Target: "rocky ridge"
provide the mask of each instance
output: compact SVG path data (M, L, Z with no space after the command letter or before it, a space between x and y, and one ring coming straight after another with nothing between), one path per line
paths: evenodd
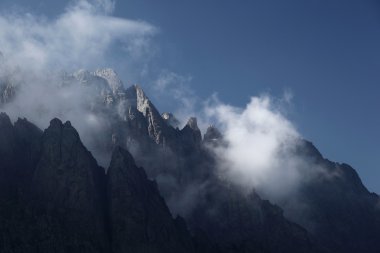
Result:
M202 138L196 119L192 117L182 129L174 127L169 120L175 115L165 114L161 115L139 86L134 85L126 89L114 71L108 69L92 72L83 71L64 77L68 85L78 84L95 89L98 95L96 101L88 109L96 112L103 111L111 125L102 135L101 152L110 153L115 150L107 175L88 155L71 126L55 120L44 134L37 128L25 120L18 120L14 125L2 113L0 124L0 190L3 198L0 207L1 225L0 230L4 235L0 247L5 252L32 252L43 247L61 252L74 252L61 249L63 239L85 238L82 245L75 241L70 247L80 247L97 252L123 252L139 241L143 250L150 252L175 252L172 250L205 252L377 252L380 247L380 225L379 196L366 190L354 169L347 165L332 162L324 158L310 142L300 140L296 154L309 162L309 170L322 169L315 172L317 176L303 185L296 199L303 206L297 205L290 199L273 204L263 199L255 192L245 194L237 187L225 182L215 175L216 164L213 155L209 150L209 146L225 145L222 134L214 127L209 127ZM66 235L71 229L61 225L66 219L75 220L75 201L70 201L70 196L75 196L82 205L103 211L90 211L91 215L78 221L80 227L72 237ZM52 142L45 136L56 127L63 128L68 141L57 141L61 135L56 134ZM86 158L76 158L75 154L61 154L65 145L76 147ZM91 237L85 237L81 230L89 223L87 219L96 219ZM41 239L24 227L28 224L35 227L40 218L44 227L36 228ZM180 218L172 219L165 202L174 214L183 214L185 221ZM31 197L42 200L38 208L31 204ZM73 210L73 217L62 215L64 209ZM131 236L135 238L126 245L120 242ZM128 182L129 178L145 187L137 187ZM152 213L151 209L159 209L160 215ZM121 214L114 205L120 205L120 210L127 210ZM117 226L113 226L112 219L118 220ZM171 241L167 246L161 243L165 240ZM52 231L52 236L47 236L45 231ZM92 238L100 238L93 242L87 242ZM148 178L156 180L157 184L150 182ZM146 169L146 173L141 169L140 164ZM84 175L89 180L79 179ZM133 213L126 212L132 207ZM48 182L51 178L56 183ZM132 155L122 149L130 151ZM53 201L57 195L57 202Z
M173 219L154 182L148 180L143 169L136 166L131 155L121 148L115 148L107 175L103 168L99 167L89 151L84 147L77 132L69 122L63 123L57 119L53 119L48 127L43 133L26 120L18 120L13 126L6 114L0 114L0 139L2 145L0 151L0 170L2 183L0 187L2 196L0 204L0 232L1 236L0 252L123 252L131 250L135 252L193 252L192 240L180 218Z

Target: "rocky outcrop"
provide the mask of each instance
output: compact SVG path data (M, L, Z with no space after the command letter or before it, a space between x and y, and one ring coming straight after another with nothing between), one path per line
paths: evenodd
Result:
M369 192L362 183L358 175L354 169L346 164L335 163L323 158L319 151L315 148L313 144L307 141L303 141L300 145L299 150L299 154L310 161L310 170L314 170L314 177L302 186L298 197L281 205L289 215L289 218L308 229L313 236L317 239L319 244L333 252L361 252L376 253L380 248L380 211L378 207L379 197L377 194ZM305 208L293 208L298 205ZM296 203L302 203L302 205Z
M15 96L17 89L17 85L15 81L14 80L13 81L11 76L8 76L0 78L0 104L5 104L11 102L12 100Z
M13 126L9 117L4 113L0 113L0 200L1 212L6 212L1 214L13 216L12 211L6 209L11 208L17 209L25 197L28 193L31 180L33 174L40 155L41 147L41 141L42 131L24 119L18 119Z
M122 252L126 249L132 252L194 252L193 243L182 218L173 219L163 199L160 195L156 184L148 179L143 169L136 166L130 154L121 148L115 148L108 174L106 175L103 168L99 167L91 154L83 145L77 132L69 122L63 123L57 119L52 120L49 127L43 132L24 119L19 119L13 126L7 114L1 113L0 120L0 251L6 253L21 252Z
M99 69L93 72L84 70L80 70L70 75L64 75L63 80L67 85L74 85L78 83L88 88L89 95L94 97L88 99L88 109L93 112L105 114L110 126L109 143L104 144L105 148L104 152L106 152L111 143L115 144L115 136L117 136L118 141L123 147L127 147L126 143L133 141L137 144L143 146L147 146L150 142L161 145L167 145L175 147L177 143L170 143L177 134L175 128L166 122L138 84L125 89L122 82L115 71L111 69ZM134 134L138 132L138 137ZM127 127L119 127L125 125ZM146 139L148 136L150 141Z
M46 129L42 137L42 148L40 158L35 170L31 187L31 204L36 224L36 236L42 252L108 252L108 243L106 231L105 200L105 178L104 171L97 163L90 153L83 145L76 130L71 126L70 122L63 123L57 119L53 119L48 129Z
M225 142L221 133L215 126L209 126L207 129L205 135L204 133L203 142L204 146L210 149L219 147L224 146L226 146L227 143Z
M112 91L113 95L118 95L119 93L123 93L124 91L123 83L122 82L115 71L113 69L107 68L105 69L99 69L92 73L90 74L93 76L100 77L106 80L109 86Z
M86 110L102 118L106 122L104 131L95 136L97 153L106 156L114 150L112 160L107 175L81 142L78 134L69 122L63 123L56 119L52 121L48 129L43 132L25 119L19 119L13 125L7 115L0 113L0 252L122 252L126 250L133 252L244 252L360 252L376 253L380 247L380 197L368 191L353 168L346 164L335 163L325 159L312 143L302 140L294 150L295 156L301 160L308 178L300 185L296 195L277 201L277 206L263 199L255 192L247 193L237 186L227 183L220 176L214 155L209 148L227 144L218 130L212 126L207 129L203 140L195 118L191 118L182 130L176 128L171 114L160 114L138 84L126 89L113 70L105 69L92 72L83 70L64 76L63 85L81 85L81 89L88 89L83 104L87 105ZM15 95L11 88L0 89L0 100L6 103ZM174 214L182 214L184 218L173 219L160 193ZM157 184L147 178L156 179ZM186 227L191 231L191 239ZM129 153L118 146L128 149ZM140 165L146 169L146 174Z
M112 244L112 251L115 253L130 252L143 252L147 253L160 252L189 252L193 251L192 242L185 226L183 229L176 221L172 219L170 212L165 203L164 199L160 195L156 183L148 179L143 169L136 166L133 158L127 151L117 147L113 153L111 162L108 172L108 193L109 209Z
M195 117L191 117L188 121L184 128L180 131L181 145L184 149L184 153L188 153L195 150L199 149L201 141L202 141L202 136L197 124L197 120Z
M204 141L209 143L216 142L222 139L222 134L220 132L217 128L213 126L209 126L207 129L203 139Z
M48 129L43 133L36 127L24 119L19 119L13 126L7 116L2 113L0 121L1 129L1 140L0 171L2 180L7 180L0 187L4 195L0 202L0 233L2 237L0 245L0 252L108 252L108 241L105 227L104 170L98 166L95 160L82 144L78 134L68 121L64 124L57 119L52 120Z
M238 189L222 182L213 182L208 188L199 200L199 204L188 218L189 228L196 234L196 238L200 238L202 245L211 245L220 252L310 252L322 252L314 244L309 236L307 231L300 226L287 220L283 215L282 209L277 206L272 205L269 201L263 200L254 192L245 195Z
M137 85L132 86L132 91L136 98L136 106L137 110L141 112L145 117L148 124L148 133L151 138L158 144L162 144L165 133L167 130L166 124L165 124L163 119L155 107L147 97L141 87Z

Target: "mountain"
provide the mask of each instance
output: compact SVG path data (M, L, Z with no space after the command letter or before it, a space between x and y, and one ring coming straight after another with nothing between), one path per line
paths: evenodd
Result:
M380 199L378 195L367 190L353 168L346 164L335 163L324 158L311 142L298 140L294 155L305 162L301 170L312 176L303 181L296 193L281 199L265 200L265 195L255 189L249 192L219 176L217 159L211 149L228 145L220 131L214 126L209 127L203 137L197 123L197 119L193 117L181 129L173 113L160 113L139 85L126 88L113 69L104 69L92 72L81 70L73 74L63 74L61 86L79 85L88 91L86 110L107 121L107 127L90 138L89 147L92 153L83 145L78 133L69 122L63 123L57 119L52 120L49 127L43 132L23 118L12 124L7 114L0 114L0 232L3 236L0 242L0 252L219 252L223 253L242 252L363 252L374 253L380 250ZM100 167L92 154L97 158L110 157L109 162L102 162L107 169ZM13 96L18 96L15 88Z
M98 166L96 161L88 150L83 145L77 132L69 122L63 123L57 119L52 120L49 127L43 132L25 120L18 120L13 126L7 114L0 114L0 138L1 142L0 155L1 172L0 232L2 239L0 245L0 252L122 252L126 249L135 252L186 252L192 250L192 240L180 218L173 219L154 182L148 180L143 169L136 167L130 153L120 148L115 148L107 175L104 169Z
M193 244L189 233L179 217L175 220L172 219L170 212L164 200L160 195L156 182L148 180L147 176L142 168L137 167L131 154L118 146L113 152L110 166L107 175L108 211L110 219L110 235L112 239L112 252L194 252Z
M298 201L303 203L304 208L293 209L284 203L283 206L284 210L291 209L292 216L290 219L305 227L316 238L319 243L332 252L379 252L380 246L380 213L379 202L380 198L377 194L369 192L362 183L356 171L350 165L332 162L322 157L318 150L313 146L311 142L304 141L301 147L300 155L309 157L311 164L321 169L317 177L302 186L299 192Z
M12 192L5 197L13 196L1 204L2 213L1 218L2 223L1 232L3 239L0 245L1 252L105 252L108 243L105 231L104 200L104 170L98 166L95 160L81 143L78 134L68 121L64 124L57 119L52 120L49 128L42 132L26 120L18 120L13 127L7 115L2 114L0 125L8 131L1 131L1 138L8 139L6 148L1 150L1 178L5 178L12 187L1 185Z
M24 119L20 119L13 125L7 115L1 114L0 125L1 129L0 138L2 145L0 151L2 201L0 205L1 231L3 238L0 248L0 252L159 252L232 252L239 252L234 247L244 247L235 244L234 240L225 245L217 243L214 238L205 240L207 236L201 239L196 231L197 238L190 235L185 222L181 217L173 219L167 206L160 194L156 183L149 180L142 167L137 167L131 154L119 147L114 148L110 165L106 175L104 169L98 166L91 154L83 145L77 132L69 122L63 123L57 119L52 120L49 127L43 132ZM234 237L246 245L245 240L256 239L249 244L247 249L272 248L271 238L265 236L266 244L262 245L261 239L256 238L264 227L270 233L279 230L276 240L282 240L275 246L288 249L294 245L303 246L294 252L302 252L311 248L306 231L300 227L286 220L278 207L274 207L268 201L262 201L256 194L243 201L249 208L226 210L242 221L244 214L249 216L253 224L248 223L246 238L239 238L237 233ZM220 204L233 202L242 200L238 193L225 188L227 196L213 202ZM199 225L195 229L214 229L219 220L213 220L206 225ZM203 222L213 216L203 216L199 222ZM259 225L252 234L251 225ZM248 211L261 212L250 216ZM234 220L230 220L228 226L233 225ZM219 185L217 191L225 189ZM274 248L274 252L285 252Z
M0 78L0 103L6 103L10 102L13 98L16 92L17 88L17 81L15 80L13 80L12 75L5 75Z

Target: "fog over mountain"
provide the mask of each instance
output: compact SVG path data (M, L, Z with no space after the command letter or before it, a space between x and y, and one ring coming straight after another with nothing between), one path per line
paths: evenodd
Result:
M96 155L101 164L106 167L111 156L103 156L103 151L97 152L98 143L104 141L102 133L111 131L110 126L115 117L122 119L125 115L125 103L121 93L125 93L123 82L114 70L110 69L75 70L66 72L76 66L91 68L98 62L102 64L107 61L107 51L117 43L123 42L123 48L128 48L136 55L141 48L140 43L144 43L157 29L151 25L141 21L126 20L109 16L115 3L108 1L78 1L70 5L60 17L50 22L39 17L11 14L1 17L1 41L3 56L2 70L3 81L6 86L3 93L3 100L8 102L2 108L15 120L19 117L25 117L35 123L41 128L45 128L50 119L57 117L63 120L70 120L77 128L84 142ZM203 103L203 108L197 110L192 104L196 97L184 84L179 75L163 72L152 86L158 92L172 94L178 101L179 108L175 108L176 116L182 121L178 126L183 126L190 116L198 116L198 123L204 134L209 124L216 124L224 132L224 136L229 146L215 149L215 153L220 159L220 172L226 173L226 177L233 181L237 181L247 187L266 187L268 192L284 193L296 187L301 177L298 164L303 162L292 157L293 142L301 138L294 125L282 115L280 107L286 107L286 102L277 105L269 96L254 97L244 110L227 105L213 97ZM102 102L115 106L111 109L98 108ZM177 86L173 87L173 82L178 82ZM17 91L17 96L11 96Z
M2 199L0 203L0 231L4 238L0 243L0 252L370 252L377 252L380 248L380 197L366 189L355 170L348 165L329 161L303 136L285 114L291 96L285 94L283 98L274 98L269 95L253 96L245 108L238 108L224 103L214 96L202 102L186 84L189 79L164 69L155 82L128 86L114 69L101 67L108 63L110 50L119 50L126 55L120 64L127 66L144 61L153 46L150 39L159 29L143 21L128 20L111 16L115 3L107 0L87 1L74 1L56 20L49 20L29 14L0 14L0 103L0 145L0 171ZM171 112L161 112L153 103L142 87L178 101L178 107Z

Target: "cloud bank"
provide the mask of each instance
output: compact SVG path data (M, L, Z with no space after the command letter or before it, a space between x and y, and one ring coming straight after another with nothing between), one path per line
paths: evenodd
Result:
M80 0L69 5L63 13L55 19L51 20L29 14L0 14L0 49L9 65L39 72L43 72L63 69L68 71L80 68L92 68L104 64L113 46L118 46L124 50L126 57L130 54L139 54L149 38L158 31L155 27L145 22L131 20L110 16L114 8L114 1L98 0L91 1Z
M111 16L115 6L115 1L105 0L77 0L68 5L62 14L55 18L51 19L26 13L0 13L0 84L5 83L11 86L11 92L18 93L11 102L2 106L1 110L7 112L14 121L19 117L25 117L43 129L47 127L52 118L57 117L63 120L70 120L81 135L82 140L89 149L93 151L102 140L99 133L108 131L109 125L105 112L94 109L92 105L99 95L99 88L95 85L78 85L74 80L68 81L63 81L64 77L69 73L83 69L93 70L101 67L116 66L128 75L132 73L131 67L138 61L146 62L146 55L149 51L152 38L159 31L156 27L143 21L132 20ZM102 162L101 154L96 155L101 164L107 166L106 162Z
M282 199L297 190L300 183L307 178L305 174L310 172L305 171L307 161L304 161L300 156L296 154L296 149L302 137L292 122L289 121L283 114L285 103L289 101L289 96L287 92L285 96L280 103L267 95L252 98L245 108L239 108L224 104L215 98L205 107L205 115L220 128L223 134L225 145L215 146L210 148L215 154L217 159L220 177L226 180L241 186L248 192L254 189L260 192L265 197L275 201Z

